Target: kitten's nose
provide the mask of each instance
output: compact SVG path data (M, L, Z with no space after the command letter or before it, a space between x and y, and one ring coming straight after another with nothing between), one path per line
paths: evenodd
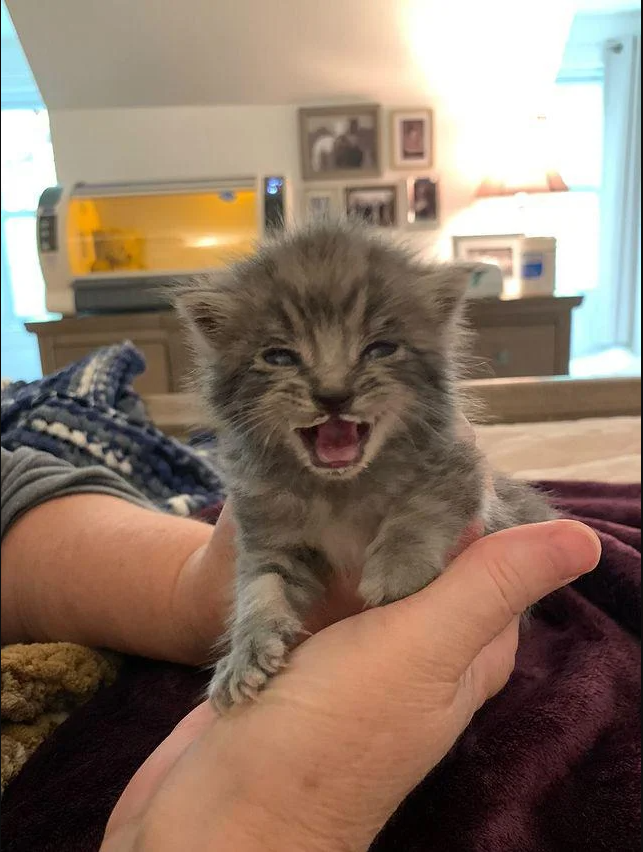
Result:
M349 408L352 401L352 394L343 393L314 394L313 399L316 404L331 414L339 414L344 412Z

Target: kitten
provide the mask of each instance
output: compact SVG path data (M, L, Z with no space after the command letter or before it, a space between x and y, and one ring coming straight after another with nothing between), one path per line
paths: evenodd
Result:
M471 520L482 513L487 533L509 526L554 517L545 500L528 486L497 478L497 498L483 494L482 458L474 446L459 439L456 430L462 407L456 381L463 348L462 306L472 266L421 265L406 251L354 225L323 223L278 237L224 273L198 279L180 293L176 304L191 330L198 363L197 382L217 433L222 474L239 530L235 614L229 630L230 652L217 664L208 695L220 709L254 696L284 663L285 655L301 635L303 619L336 571L362 571L359 591L367 605L386 604L418 591L440 575L447 554Z

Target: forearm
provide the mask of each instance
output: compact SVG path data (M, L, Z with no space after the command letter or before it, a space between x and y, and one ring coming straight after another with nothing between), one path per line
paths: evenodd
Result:
M143 508L116 497L97 494L78 494L50 500L26 513L14 523L2 540L2 642L39 641L69 641L161 658L194 663L208 652L200 612L191 620L187 600L192 596L212 612L212 639L222 628L229 571L226 561L217 567L215 551L207 588L196 590L191 587L203 581L203 572L192 570L201 548L208 547L213 528L197 521L174 517Z

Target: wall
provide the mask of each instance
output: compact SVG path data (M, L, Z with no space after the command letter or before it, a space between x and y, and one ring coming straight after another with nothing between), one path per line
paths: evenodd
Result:
M500 0L475 3L470 0L332 0L299 2L297 17L292 12L293 1L237 0L232 4L190 0L190 15L174 0L115 0L100 4L77 0L9 0L9 8L49 110L60 182L181 177L280 172L291 178L299 194L296 104L370 102L410 106L426 103L435 109L435 174L441 181L442 222L467 205L484 168L485 150L517 112L533 113L533 99L554 80L577 0L540 0L540 4ZM403 173L383 173L381 180L395 179L401 186ZM419 242L433 243L436 232L422 232ZM389 129L382 129L385 163Z
M276 174L286 177L295 196L296 213L300 213L303 205L303 184L300 179L297 109L291 106L169 107L135 109L55 110L49 113L59 181L66 186L79 181L95 182L202 178ZM464 118L455 116L434 103L435 168L429 173L439 178L442 227L439 231L408 231L412 240L430 250L437 243L437 252L449 251L445 236L450 218L469 203L481 168L479 133L471 133ZM389 162L388 110L382 109L382 159L385 166ZM377 182L394 182L400 186L400 198L407 172L385 170Z
M60 183L179 178L221 177L254 174L282 174L290 179L299 209L304 185L300 182L296 106L251 103L243 105L160 106L89 109L50 109L52 134ZM517 228L506 205L496 208L504 214L499 218L492 209L468 211L474 190L498 149L498 141L506 139L506 128L523 104L516 96L521 87L514 84L513 97L499 89L493 71L485 70L487 63L460 48L444 54L441 73L418 33L436 28L428 17L423 28L421 15L414 30L407 26L406 35L417 34L394 58L403 74L394 75L395 65L390 57L386 75L365 75L363 67L349 69L361 95L349 98L336 78L319 77L315 88L327 97L335 90L334 102L354 102L364 99L400 107L426 102L434 111L435 166L430 175L440 180L441 230L410 232L417 242L448 256L450 234L482 231L487 220L489 229L510 232ZM601 15L575 20L564 63L582 69L602 63L598 46L601 32L611 35ZM401 197L405 173L385 171L379 180L399 183ZM383 163L389 162L387 114L383 114ZM243 90L246 98L261 97L265 94L256 82ZM293 77L290 69L281 81L284 95L294 95L285 81ZM481 81L487 73L489 101L481 97ZM525 66L516 66L516 75L502 75L526 81ZM344 68L338 54L330 66ZM498 109L502 102L511 104L511 109ZM556 56L555 37L549 47ZM309 85L306 95L310 99L313 86ZM319 98L300 102L321 103ZM480 73L470 73L474 64ZM171 64L176 71L182 64Z
M80 180L93 181L138 180L172 178L183 179L283 171L288 176L297 169L297 147L293 109L283 106L222 106L218 107L177 107L50 111L52 135L60 181L67 184Z

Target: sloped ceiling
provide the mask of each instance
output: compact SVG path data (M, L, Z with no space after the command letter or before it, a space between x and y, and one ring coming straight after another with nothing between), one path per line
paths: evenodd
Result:
M461 90L479 84L485 70L497 67L497 79L515 77L519 60L534 69L550 47L560 55L569 26L573 0L543 0L528 2L517 0L443 0L46 0L7 0L10 13L48 109L69 109L146 106L301 103L354 98L396 101L396 92L421 94L459 81ZM607 3L617 0L585 0Z

